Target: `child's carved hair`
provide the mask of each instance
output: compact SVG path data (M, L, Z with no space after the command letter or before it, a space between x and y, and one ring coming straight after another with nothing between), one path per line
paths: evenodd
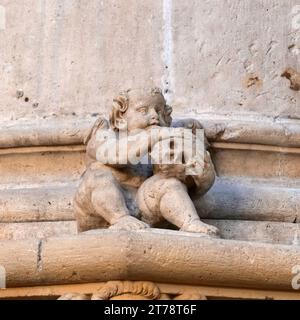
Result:
M111 128L115 131L119 131L120 129L124 128L125 124L123 117L123 116L126 112L128 110L130 98L130 92L135 91L131 89L128 90L124 91L123 91L115 98L113 100L113 104L112 109L109 120ZM161 88L155 87L148 90L143 90L146 92L148 91L148 93L154 96L158 94L159 95L163 96ZM172 108L168 106L167 111L168 109L168 114L164 115L167 119L164 119L166 124L169 124L170 114L172 112Z
M124 123L123 116L126 112L128 110L129 104L129 92L130 90L122 92L121 92L117 97L113 99L113 104L112 109L109 120L111 128L115 131L119 131L122 126L124 126Z

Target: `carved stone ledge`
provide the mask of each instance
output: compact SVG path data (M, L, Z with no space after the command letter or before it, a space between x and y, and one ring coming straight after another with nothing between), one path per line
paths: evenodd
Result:
M161 282L203 286L204 285L243 288L252 288L264 290L283 290L292 291L291 281L293 277L292 268L299 264L300 246L276 245L229 240L213 239L201 236L174 231L152 229L148 231L130 232L116 232L109 230L99 230L94 234L69 237L50 238L45 240L9 241L0 241L0 264L6 268L7 274L7 287L13 287L100 282L104 282L112 280L124 280L139 281L145 279L155 282ZM11 259L12 251L18 259Z
M296 187L285 187L270 183L264 183L257 181L250 183L242 179L237 180L219 178L216 182L212 189L203 197L195 200L195 204L202 219L208 219L270 221L285 222L292 223L296 221L300 221L300 212L299 208L300 194L300 189ZM0 218L2 223L44 222L55 221L71 221L75 219L74 217L72 203L76 188L76 183L73 182L65 186L16 189L4 189L0 190L0 197L2 201L0 204Z

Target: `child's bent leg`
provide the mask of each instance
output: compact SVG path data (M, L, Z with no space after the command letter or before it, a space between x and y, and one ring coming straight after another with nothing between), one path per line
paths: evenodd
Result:
M148 225L141 221L131 216L129 211L126 205L123 193L120 186L118 182L111 172L105 171L97 175L96 182L94 189L92 192L91 197L92 206L93 206L95 214L101 216L111 225L111 229L122 230L132 230L143 229L148 227Z
M146 228L148 225L131 216L126 204L121 188L117 180L109 170L96 169L98 170L87 170L82 179L82 181L76 194L74 200L74 206L75 216L77 221L78 231L82 232L96 229L100 229L111 225L111 228L118 229L134 230Z
M201 222L194 205L188 193L186 186L176 178L165 178L157 176L154 176L147 180L141 188L139 192L138 199L139 205L142 211L143 217L144 215L147 221L159 222L159 218L163 218L179 228L182 231L208 234L212 236L218 236L219 230L213 226L211 226Z
M108 225L107 224L104 219L99 216L92 216L89 211L85 210L84 208L75 198L74 203L74 209L75 217L77 221L77 230L79 233L95 229L99 229L103 228Z
M209 235L214 236L218 235L219 231L216 227L203 223L200 219L193 203L189 196L185 185L178 181L178 183L170 182L171 192L166 192L162 197L160 203L160 207L161 213L164 218L172 223L178 227L182 231L200 233L208 234Z

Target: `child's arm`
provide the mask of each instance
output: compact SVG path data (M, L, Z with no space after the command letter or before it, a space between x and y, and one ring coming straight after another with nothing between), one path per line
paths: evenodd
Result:
M102 141L97 141L96 136L98 131L101 130L108 130L109 126L108 122L105 118L100 117L95 123L93 127L89 132L87 136L85 138L83 143L87 145L86 150L87 165L88 164L92 162L96 161L96 155L97 149L102 143Z
M172 123L172 127L176 128L180 128L191 129L194 134L196 134L196 130L199 129L205 130L204 129L202 125L198 120L190 118L186 118L188 119L182 119L175 121ZM204 137L205 141L205 147L208 148L209 148L210 145L205 135Z
M191 179L192 179L194 183L193 184L195 188L198 195L204 195L213 185L215 181L216 175L215 169L209 152L205 150L204 165L203 170L201 174L188 176L186 178L187 181Z
M131 134L130 136L126 137L121 136L119 142L121 146L128 144L127 145L127 154L122 154L121 152L118 154L120 161L124 161L127 159L131 164L135 164L140 161L141 158L148 154L159 141L176 137L180 137L181 139L182 133L180 130L175 131L168 128L156 127L152 126L135 134Z
M87 146L86 154L87 160L87 165L96 161L116 167L124 166L129 163L134 164L136 163L151 150L156 143L160 140L168 139L174 137L181 137L181 133L180 130L173 131L168 128L156 126L151 126L144 130L131 134L129 137L121 133L117 133L109 129L109 124L107 120L103 118L99 118L96 122L84 141ZM151 129L155 129L156 134L152 134Z

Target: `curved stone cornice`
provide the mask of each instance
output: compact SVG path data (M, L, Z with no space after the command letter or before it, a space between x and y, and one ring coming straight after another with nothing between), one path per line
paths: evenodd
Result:
M218 142L280 146L294 148L300 148L300 119L295 119L264 117L260 115L255 115L227 116L215 114L190 114L188 118L194 118L199 120L205 128L206 134L209 140L213 142ZM39 146L78 145L83 144L84 139L96 120L96 118L83 114L80 119L76 117L70 118L66 117L20 121L15 122L8 125L4 124L0 126L0 148L9 148Z
M208 238L195 234L190 234L173 231L152 229L138 232L99 230L72 237L51 238L40 241L6 241L0 242L0 264L6 268L7 274L7 286L12 287L95 282L118 280L135 280L198 285L220 286L292 291L292 268L296 265L300 265L300 246L275 245Z

